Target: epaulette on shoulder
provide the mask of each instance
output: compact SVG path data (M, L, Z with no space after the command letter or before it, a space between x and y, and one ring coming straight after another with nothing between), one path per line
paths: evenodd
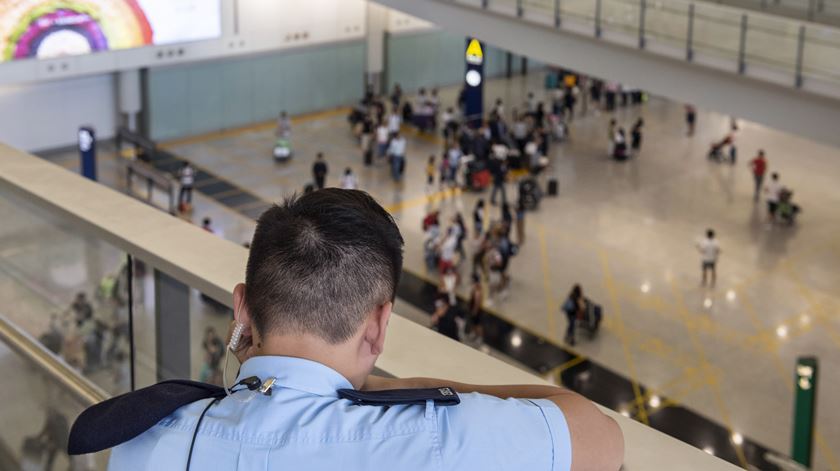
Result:
M342 389L337 391L340 398L347 399L358 405L390 406L395 405L420 405L425 404L429 400L434 401L436 405L447 406L452 406L460 404L460 400L456 391L448 387L442 387L438 388L418 389L404 389L373 391L361 391L350 389Z
M112 398L90 407L81 413L74 423L70 433L68 445L68 454L75 455L94 453L119 445L138 436L181 407L199 400L210 398L220 398L225 396L225 390L218 386L187 380L170 380Z

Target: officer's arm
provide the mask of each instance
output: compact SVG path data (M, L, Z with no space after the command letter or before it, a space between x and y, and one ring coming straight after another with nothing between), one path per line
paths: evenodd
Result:
M504 398L545 399L552 401L561 409L568 425L571 437L572 453L572 471L585 471L589 470L608 471L621 469L624 452L624 439L620 428L614 420L601 412L592 402L577 394L564 388L542 385L473 385L429 378L412 378L400 379L384 378L370 375L362 389L372 390L415 388L450 387L462 394L474 392Z

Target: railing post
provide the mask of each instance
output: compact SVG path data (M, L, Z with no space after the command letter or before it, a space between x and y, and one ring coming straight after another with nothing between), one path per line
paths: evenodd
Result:
M488 7L489 0L482 0L481 5L483 9L487 9Z
M157 367L156 376L158 381L180 378L191 378L190 339L190 319L189 312L190 294L189 287L180 281L156 269L154 273L156 363Z
M639 49L645 49L646 46L645 31L646 4L647 4L646 0L640 0L639 23Z
M796 60L795 83L795 88L801 88L803 84L803 65L806 30L806 26L804 25L800 25L798 37L797 52Z
M523 2L523 0L517 0L516 9L517 17L522 18L524 13Z
M742 14L741 18L740 33L740 39L738 55L738 74L744 74L746 70L746 60L745 56L746 42L748 19L747 14Z
M554 0L554 24L557 29L561 26L561 11L560 4L561 0Z
M601 24L601 20L602 0L596 0L595 5L595 37L600 38L602 34Z
M695 17L695 7L694 3L690 3L688 11L688 27L686 41L686 60L690 62L693 61L694 56L693 43L694 15Z
M133 314L134 304L134 294L133 290L134 282L134 260L131 254L126 254L126 266L127 290L126 294L128 319L128 333L129 351L130 391L136 390L136 375L135 371L136 359L134 331L134 318Z

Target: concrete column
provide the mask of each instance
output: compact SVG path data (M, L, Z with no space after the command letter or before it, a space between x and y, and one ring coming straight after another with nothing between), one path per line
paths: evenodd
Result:
M121 115L125 117L124 125L133 131L137 131L137 125L138 115L142 110L142 93L140 75L140 69L133 69L131 70L121 71L117 73L118 89L118 110Z
M162 381L172 379L189 379L191 375L190 340L190 313L189 309L190 291L188 286L162 272L155 270L154 275L156 343L156 360L157 380Z
M389 20L389 9L385 7L369 1L367 2L366 53L365 83L376 93L380 93L384 92L385 83L384 79L386 56L386 40L387 28Z

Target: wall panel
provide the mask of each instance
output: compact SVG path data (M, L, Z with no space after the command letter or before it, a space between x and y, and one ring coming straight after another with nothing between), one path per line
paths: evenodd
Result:
M461 82L465 69L464 54L466 43L463 36L436 30L425 30L418 32L393 35L388 38L386 69L389 90L398 82L407 91L415 91L421 87L427 87L453 85ZM490 77L502 76L505 71L505 51L490 45L485 45L485 76Z
M242 126L275 118L280 111L284 110L293 115L351 104L360 98L363 92L364 43L355 41L263 55L149 70L148 92L150 128L153 139L164 140Z
M0 86L0 141L22 150L35 151L75 145L78 127L82 125L92 125L96 130L99 138L108 138L113 137L117 121L116 108L116 80L112 74L101 75L24 85Z

